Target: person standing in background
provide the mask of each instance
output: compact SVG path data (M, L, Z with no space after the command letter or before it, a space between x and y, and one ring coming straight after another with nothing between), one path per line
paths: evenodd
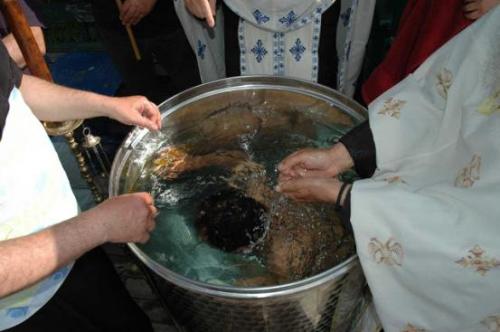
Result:
M115 0L91 0L92 8L97 26L107 50L122 76L125 87L123 94L137 94L144 95L157 104L163 101L168 97L192 86L196 85L200 82L196 65L196 61L175 13L173 1L141 0L124 0L119 10ZM141 60L136 60L125 26L131 26L139 48Z
M365 49L370 32L375 4L373 0L360 1L356 0L270 0L266 1L248 0L179 0L174 2L177 13L197 59L202 81L206 82L230 76L245 75L268 75L294 77L320 83L335 89L348 96L353 96L364 57Z

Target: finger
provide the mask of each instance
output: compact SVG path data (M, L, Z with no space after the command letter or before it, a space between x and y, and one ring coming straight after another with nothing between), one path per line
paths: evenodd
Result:
M473 11L466 13L464 13L464 15L467 19L474 20L478 19L481 15L481 12L478 10L474 11Z
M148 206L149 208L149 213L150 217L155 218L158 212L158 211L154 205L150 205Z
M303 177L305 177L307 173L307 169L301 165L296 165L290 169L285 170L287 171L280 172L280 176L281 174L284 176L289 178L290 179L297 179Z
M144 202L146 206L147 205L153 206L154 205L154 201L152 195L146 192L141 192L143 193L139 193L136 195L140 195Z
M148 232L150 233L155 229L156 223L154 220L154 218L149 218L147 224L147 226L146 227Z
M138 13L137 15L133 16L134 17L130 20L130 24L132 25L135 25L139 23L141 21L144 16L142 14Z
M307 171L303 173L302 177L307 178L331 178L332 176L328 171L312 170L305 170Z
M280 173L278 177L278 182L284 182L289 181L293 179L293 177L289 175Z
M465 12L469 12L474 11L479 9L479 4L476 2L468 2L470 3L466 3L463 7L463 11Z
M151 107L151 108L155 110L154 112L155 116L155 122L157 126L157 129L160 130L161 128L162 123L161 114L157 105L152 102L149 102Z
M161 123L159 128L158 123L160 117L161 120L161 115L157 106L151 102L146 100L141 111L143 117L144 117L150 121L155 126L151 129L154 130L159 130L161 126Z
M291 169L295 166L302 163L304 159L304 154L305 150L300 150L293 153L280 162L278 166L278 170L282 171L287 171Z
M300 150L292 153L286 157L279 163L277 167L279 171L283 171L289 168L290 168L291 163L293 166L293 162L292 161L294 157L300 153L301 153L301 150Z
M291 181L281 182L275 187L275 191L282 193L288 193L298 192L301 188L301 181L297 180L289 180Z
M312 201L311 197L310 197L306 195L297 195L299 194L292 196L289 197L298 202L310 202Z
M311 197L308 196L311 196L307 193L301 192L293 192L289 193L284 193L284 195L293 200L299 202L307 202L311 201Z
M214 14L215 16L215 7L213 12L211 6L211 5L208 0L203 0L201 6L202 4L202 8L203 18L205 18L207 23L209 27L213 28L215 25Z
M291 173L292 174L296 177L305 177L308 171L306 167L302 164L304 163L299 163L292 168Z
M139 239L137 242L144 244L148 242L150 238L150 234L147 232L145 232Z
M137 15L135 6L130 2L125 2L123 6L121 8L121 13L120 18L122 22L122 24L127 25L131 24L133 17Z
M162 126L162 123L161 114L158 114L157 120L156 123L158 130L161 130Z
M119 17L122 22L123 22L124 17L126 12L130 11L130 3L127 1L124 2L126 3L122 3L119 7ZM121 3L121 0L120 1Z
M157 124L153 121L152 121L145 117L140 114L136 114L134 120L132 124L138 126L142 128L146 128L152 131L157 131Z
M130 13L129 19L127 23L131 25L135 25L136 24L144 17L143 12L140 7L136 6L134 6Z

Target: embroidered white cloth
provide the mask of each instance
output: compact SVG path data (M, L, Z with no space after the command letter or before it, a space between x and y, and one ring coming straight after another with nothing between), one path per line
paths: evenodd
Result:
M240 55L240 70L242 75L254 75L261 74L296 77L317 82L319 67L318 53L321 28L321 17L324 11L332 5L335 0L224 0L228 7L240 17L238 32ZM338 78L340 91L350 95L354 94L354 84L359 74L371 26L375 0L368 0L360 2L356 0L342 0L343 11L339 19L337 42L331 40L331 47L336 47L339 59L339 73ZM225 77L224 38L224 18L221 10L217 13L215 30L210 29L201 21L194 18L187 10L182 0L177 0L173 3L190 43L196 54L202 82L207 82Z
M268 74L293 77L317 81L318 71L318 55L322 13L333 4L334 0L294 1L286 1L278 3L271 1L256 1L226 0L227 5L240 17L238 32L240 49L240 71L242 75Z
M340 16L337 27L337 37L336 48L339 61L337 83L337 90L350 97L354 95L359 74L360 74L364 57L366 46L371 30L373 16L376 0L342 0Z
M500 5L438 50L411 75L376 99L369 107L369 119L376 145L378 170L371 179L355 182L352 193L352 222L355 234L358 254L374 298L377 311L386 331L479 331L500 332L500 66Z
M78 208L68 180L56 153L42 125L31 112L18 89L14 88L9 98L10 110L7 116L6 123L0 145L0 241L11 239L34 233L62 221L73 217L77 214ZM0 299L0 331L20 324L31 316L50 300L63 282L70 271L72 264L60 269L35 285L9 296Z

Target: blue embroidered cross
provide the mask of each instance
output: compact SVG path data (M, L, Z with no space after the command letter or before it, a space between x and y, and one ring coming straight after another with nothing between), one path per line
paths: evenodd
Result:
M203 60L205 55L206 45L201 42L201 40L198 40L197 51L197 55Z
M255 18L257 23L260 24L266 23L271 19L260 11L261 10L256 9L253 13L253 14Z
M263 46L262 40L258 39L260 40L257 40L256 46L254 46L251 50L251 52L255 54L257 62L260 63L265 55L268 53L266 49Z
M297 19L297 17L293 10L289 12L288 15L283 17L279 19L279 22L283 24L287 27L290 27Z
M306 49L302 44L301 40L298 37L293 47L289 49L290 52L294 57L297 62L301 60L302 55L305 51Z
M352 12L351 8L349 7L345 12L340 14L340 17L342 21L344 27L348 25L350 18L350 16Z

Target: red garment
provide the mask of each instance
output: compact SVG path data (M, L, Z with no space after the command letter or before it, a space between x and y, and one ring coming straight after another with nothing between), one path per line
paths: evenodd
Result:
M436 50L472 22L464 17L462 9L463 0L409 0L401 17L397 35L390 49L382 62L364 83L362 89L363 100L368 104L377 97L399 82L418 67Z

